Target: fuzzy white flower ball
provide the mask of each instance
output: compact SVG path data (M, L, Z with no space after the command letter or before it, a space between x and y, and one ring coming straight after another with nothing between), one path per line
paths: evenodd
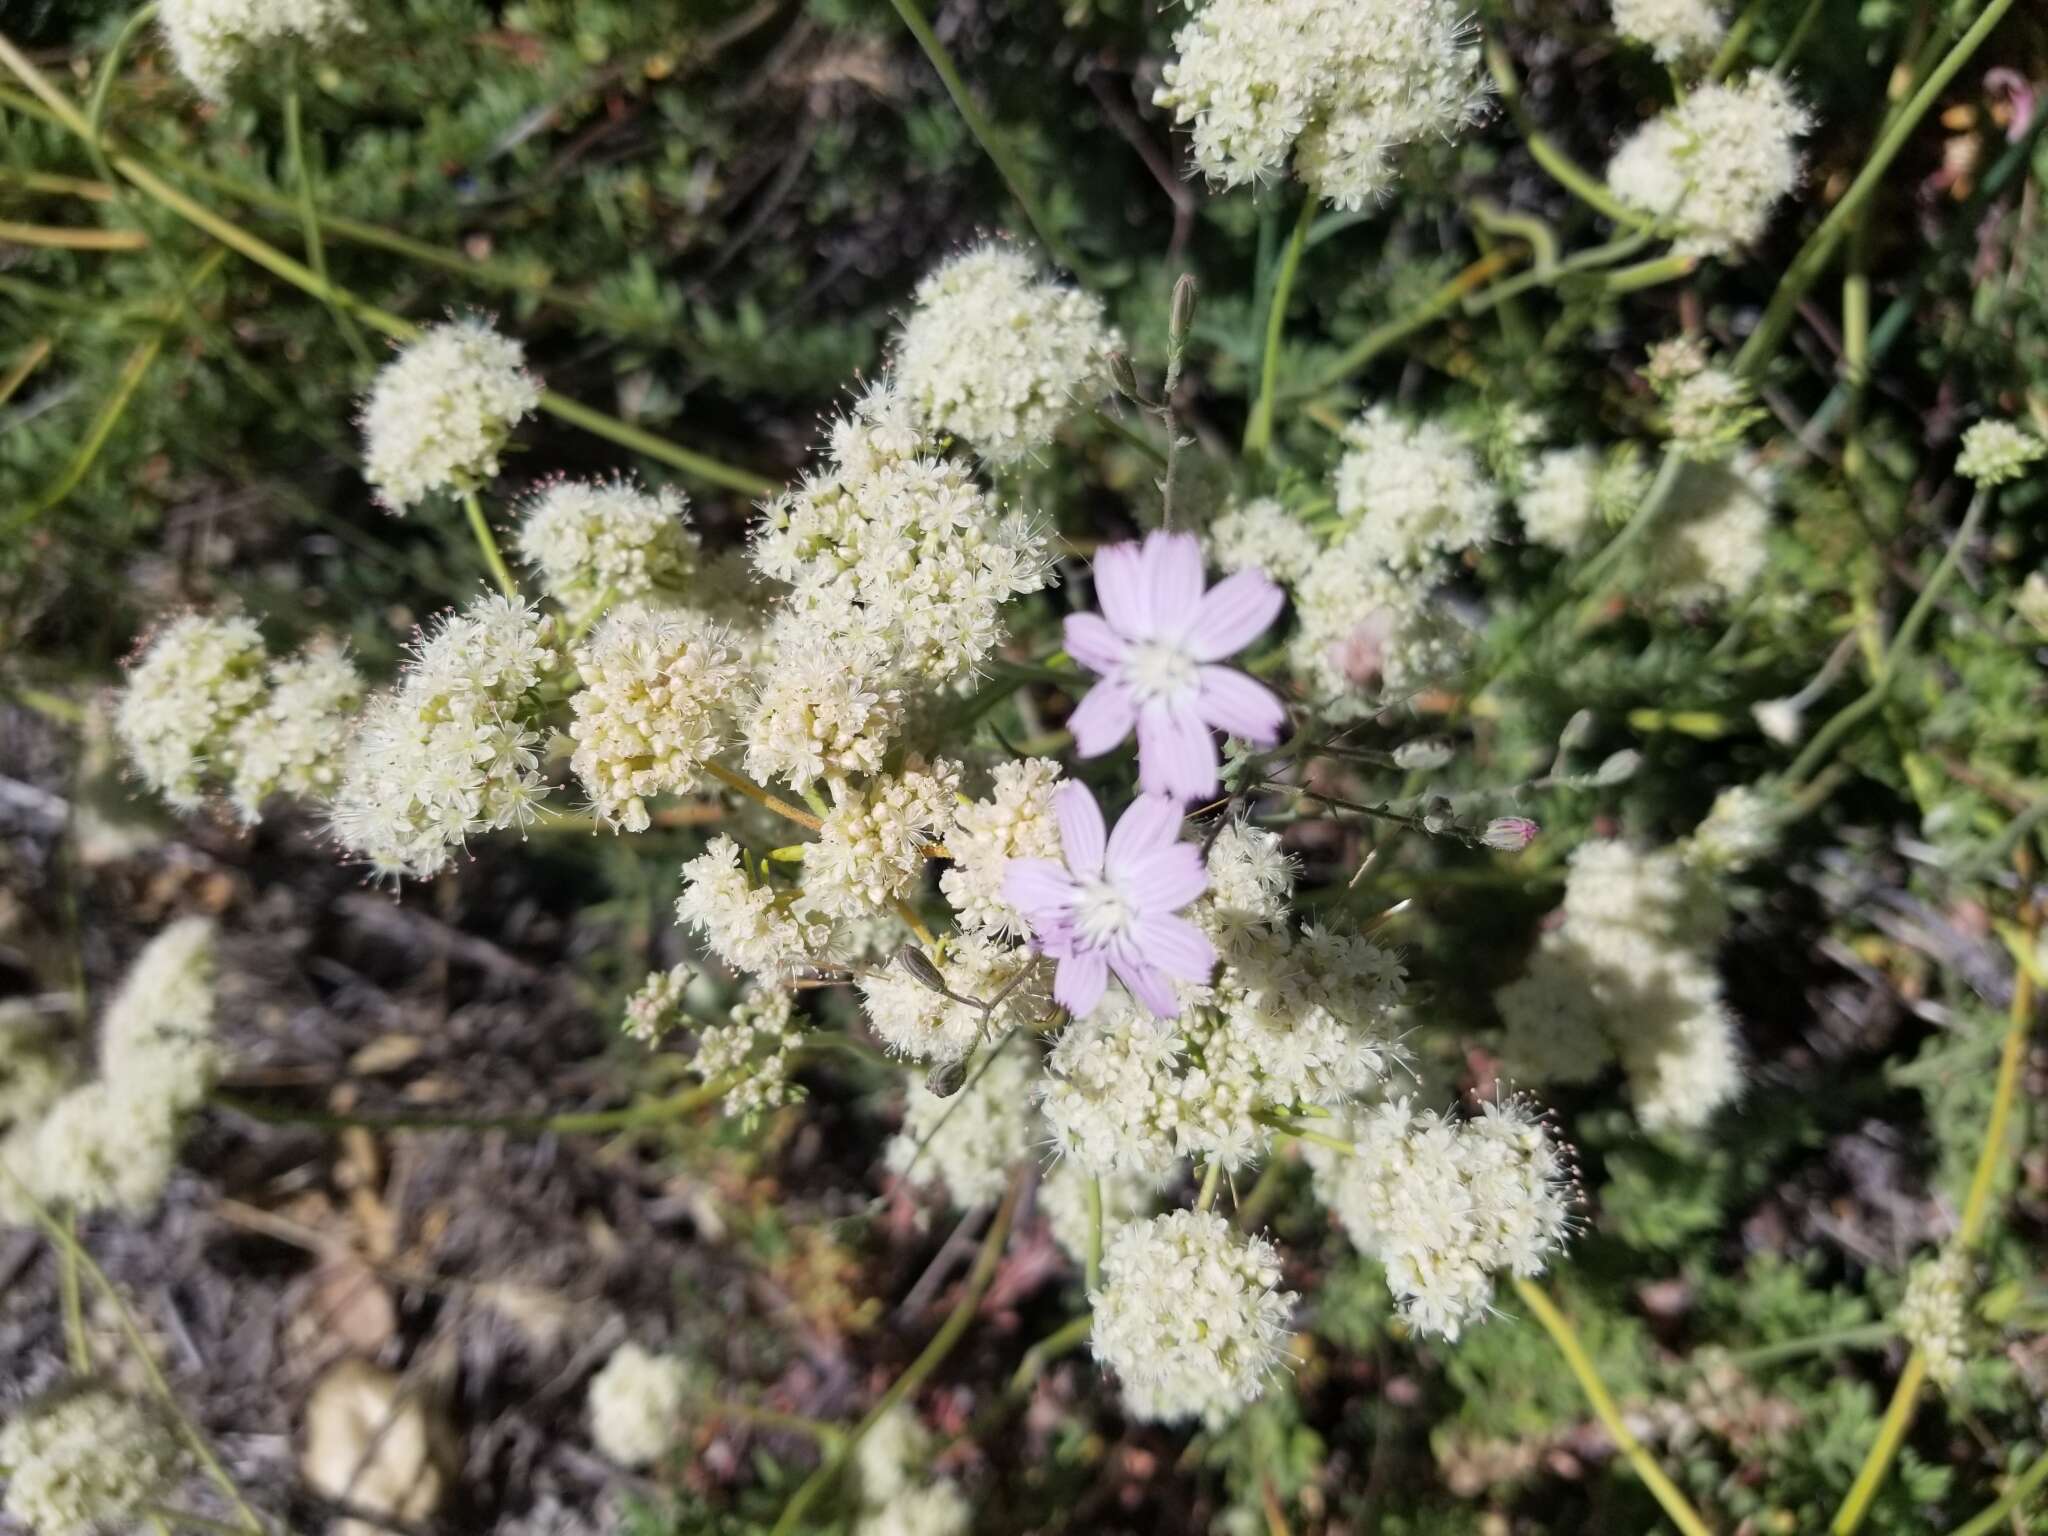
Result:
M940 887L963 929L1002 938L1024 933L1025 920L1003 893L1005 874L1010 858L1063 859L1051 798L1062 773L1058 761L1048 758L1025 758L1005 762L994 769L989 797L958 807L943 840L952 860L940 877Z
M688 526L688 498L672 487L648 493L624 481L601 482L561 481L544 488L524 504L517 545L522 558L538 569L545 592L566 608L576 612L597 604L637 600L657 591L673 595L685 588L698 563L698 541Z
M150 941L128 970L102 1022L99 1050L102 1076L125 1103L146 1111L184 1112L200 1105L219 1074L220 1052L215 1033L217 926L208 918L194 917L178 920Z
M1120 1376L1126 1408L1139 1418L1166 1421L1196 1419L1219 1424L1258 1398L1287 1354L1293 1294L1280 1289L1281 1269L1277 1249L1261 1236L1240 1236L1227 1220L1213 1212L1183 1209L1123 1226L1104 1249L1101 1288L1088 1297L1095 1316L1091 1342L1096 1359Z
M878 775L858 789L839 787L815 843L806 846L804 858L804 903L807 909L839 917L862 917L908 895L923 875L927 849L950 824L958 797L959 765L942 761L923 767L906 767L902 773Z
M1228 574L1247 569L1261 569L1273 580L1291 589L1312 571L1323 548L1317 535L1276 498L1259 498L1227 510L1208 527L1206 539L1209 562Z
M235 763L235 727L263 700L266 653L258 627L246 617L213 618L190 613L171 622L155 636L124 682L114 718L114 731L129 760L148 785L179 810L196 809L203 801L204 780L232 774Z
M683 1360L653 1353L631 1342L617 1349L590 1383L587 1400L593 1442L602 1454L623 1466L638 1467L654 1463L680 1443L686 1426L682 1413L689 1396L689 1372Z
M1772 508L1776 493L1774 478L1754 454L1742 453L1726 460L1686 462L1665 506L1645 561L1648 587L1659 601L1675 608L1738 600L1753 588L1768 564Z
M1047 997L1044 978L1018 980L1018 973L1032 962L1027 950L1001 948L986 935L966 935L949 942L941 958L930 959L949 992L958 997L989 1003L1002 996L989 1015L932 990L899 963L868 972L857 983L870 1027L890 1052L940 1065L957 1063L978 1047L1036 1019Z
M364 697L364 682L339 643L317 639L296 656L270 664L267 693L260 707L240 719L231 731L229 755L234 768L229 798L244 824L257 823L264 803L275 794L321 799L331 796L339 781L342 757L354 715Z
M1109 390L1107 359L1122 339L1106 322L1100 298L1046 279L1028 253L991 242L951 257L922 281L898 344L895 365L900 385L926 424L964 439L991 463L1011 463L1047 447L1064 420Z
M1737 82L1704 84L1631 136L1611 160L1606 178L1614 195L1634 209L1676 225L1675 253L1703 257L1736 255L1763 235L1773 207L1797 186L1802 167L1794 142L1812 127L1812 117L1779 76L1760 72Z
M1435 422L1409 422L1383 406L1374 406L1344 430L1347 451L1337 467L1335 486L1338 512L1354 529L1359 553L1375 557L1391 572L1412 572L1425 568L1442 555L1459 553L1491 538L1500 496L1468 442L1451 428Z
M365 475L384 507L401 514L432 494L464 491L496 475L502 450L515 426L536 408L541 392L539 382L525 369L523 348L480 317L470 317L430 326L379 372L359 418L364 437Z
M745 868L738 843L721 834L710 841L704 854L682 866L684 889L675 907L679 919L701 931L709 947L736 970L783 977L816 962L832 939L829 922L797 911L798 888L757 884Z
M2031 466L2048 456L2048 442L2025 427L2001 418L1977 422L1964 433L1956 465L1957 473L1983 487L1997 486L2021 478Z
M1907 1342L1925 1357L1928 1377L1944 1390L1958 1383L1967 1357L1966 1308L1974 1283L1973 1265L1966 1251L1953 1246L1913 1266L1904 1295L1896 1311L1896 1321Z
M31 1531L57 1536L141 1523L143 1505L163 1495L186 1470L187 1459L170 1427L148 1406L106 1388L90 1386L26 1406L0 1430L0 1467L7 1469L5 1512Z
M177 69L202 94L213 100L225 100L232 80L243 68L274 61L282 45L294 41L325 48L343 35L363 30L351 0L160 0L159 21Z
M1726 34L1728 23L1723 11L1709 0L1611 0L1615 29L1623 36L1650 48L1659 62L1670 64L1711 55Z

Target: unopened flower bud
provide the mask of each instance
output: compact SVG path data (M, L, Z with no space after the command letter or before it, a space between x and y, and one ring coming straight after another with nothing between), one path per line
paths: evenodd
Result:
M1183 273L1178 279L1173 290L1170 318L1170 336L1177 345L1189 334L1196 309L1198 286L1192 273Z
M1634 776L1641 764L1641 754L1633 749L1624 749L1613 754L1603 761L1594 775L1595 784L1602 787L1610 787L1624 783Z
M1399 768L1412 771L1430 771L1445 767L1453 760L1454 748L1449 738L1439 735L1403 742L1393 753L1394 764Z
M943 976L935 965L922 949L913 944L907 943L899 948L896 958L903 968L920 984L937 993L944 994L947 990Z
M1506 852L1519 852L1529 846L1540 833L1540 825L1533 820L1521 817L1501 817L1490 821L1480 835L1481 844L1489 848Z
M1433 835L1440 835L1457 829L1454 809L1448 799L1440 796L1432 796L1425 806L1421 818L1424 830Z
M926 1091L936 1098L948 1098L959 1092L965 1081L968 1064L965 1058L935 1066L928 1074L925 1084Z
M1135 402L1140 399L1135 371L1129 356L1119 350L1109 354L1108 365L1112 385L1118 393Z

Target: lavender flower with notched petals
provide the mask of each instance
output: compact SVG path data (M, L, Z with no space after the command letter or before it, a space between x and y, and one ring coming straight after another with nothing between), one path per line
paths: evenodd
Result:
M1216 664L1244 649L1273 622L1285 601L1284 591L1258 569L1245 569L1205 590L1200 543L1193 534L1154 532L1143 541L1106 546L1095 557L1094 582L1102 613L1073 614L1065 620L1066 649L1081 665L1101 676L1068 721L1080 756L1093 757L1113 749L1136 728L1140 757L1140 783L1144 793L1190 799L1216 792L1219 763L1212 727L1264 747L1278 743L1287 716L1278 695L1240 671Z
M1217 962L1211 943L1192 922L1176 914L1206 890L1207 877L1199 849L1177 838L1182 814L1173 798L1147 794L1135 799L1105 840L1105 823L1090 790L1070 781L1052 796L1065 860L1012 858L1005 871L1004 897L1025 916L1039 951L1058 960L1053 997L1076 1018L1088 1015L1102 999L1111 970L1139 1002L1159 1017L1172 1017L1180 1010L1170 980L1205 981Z

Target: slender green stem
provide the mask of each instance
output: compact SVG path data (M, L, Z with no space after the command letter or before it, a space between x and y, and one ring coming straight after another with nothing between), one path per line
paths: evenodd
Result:
M2006 1527L2010 1516L2030 1505L2034 1495L2048 1482L2048 1452L2044 1452L2029 1467L2010 1483L2006 1491L1999 1499L1953 1531L1950 1536L1987 1536Z
M1008 1392L1014 1396L1024 1394L1051 1360L1086 1343L1092 1334L1093 1313L1084 1313L1072 1319L1028 1349L1009 1380Z
M1758 325L1735 358L1736 370L1754 378L1768 364L1786 333L1800 301L1826 268L1865 203L1876 193L1892 163L1939 96L2009 10L2014 0L1992 0L1885 128L1871 154L1849 187L1785 270Z
M975 103L951 57L925 17L918 0L891 0L894 8L931 63L970 133L1002 176L1028 222L1045 248L1062 266L1080 275L1084 269L1039 203L1033 191L1029 173Z
M1690 275L1697 268L1697 258L1689 255L1666 254L1606 274L1597 280L1598 291L1611 295L1624 294L1678 280Z
M214 1519L172 1506L151 1503L141 1506L161 1532L175 1526L217 1536L246 1536L246 1527Z
M1809 0L1787 39L1784 49L1772 62L1772 69L1781 74L1788 70L1797 59L1817 22L1826 0Z
M1100 1289L1100 1274L1103 1245L1104 1216L1102 1187L1099 1177L1090 1174L1085 1185L1088 1220L1084 1271L1085 1289L1091 1296Z
M1706 78L1710 81L1719 81L1727 75L1741 57L1762 11L1765 0L1750 0L1730 29L1709 66Z
M1213 1157L1206 1167L1195 1205L1195 1210L1207 1212L1213 1207L1221 1185L1222 1163Z
M753 800L782 817L815 832L822 828L822 819L774 795L752 781L714 761L708 761L703 765L705 773L731 789Z
M1625 204L1561 150L1549 137L1536 129L1524 112L1519 81L1504 43L1490 38L1485 47L1485 58L1501 98L1540 167L1571 194L1614 222L1635 228L1655 223L1650 215Z
M1256 1122L1306 1142L1346 1154L1356 1154L1355 1143L1322 1133L1290 1121L1281 1116L1263 1111L1255 1111L1253 1117Z
M1351 345L1331 364L1300 390L1288 392L1290 399L1321 393L1345 381L1378 355L1448 313L1495 276L1512 266L1518 258L1516 251L1503 247L1474 261L1442 285L1414 309L1379 325Z
M838 1479L862 1440L882 1417L912 1394L943 1363L964 1336L995 1273L1026 1181L1020 1172L999 1205L980 1246L977 1257L953 1309L928 1344L844 1439L792 1496L772 1528L771 1536L792 1536L812 1504Z
M0 406L5 406L34 372L51 354L52 344L48 337L35 338L0 379Z
M1245 429L1242 446L1246 457L1261 457L1270 449L1285 317L1310 226L1314 221L1319 199L1313 186L1305 188L1302 205L1274 279L1266 320L1259 391Z
M83 1376L89 1373L93 1364L84 1322L80 1283L75 1217L67 1212L63 1222L70 1241L60 1247L61 1269L61 1298L70 1367L74 1375Z
M361 1114L278 1108L236 1094L215 1092L211 1102L266 1123L331 1129L360 1128L395 1132L445 1130L503 1130L539 1134L602 1134L640 1128L682 1118L718 1100L745 1078L743 1073L725 1075L662 1099L614 1110L589 1112L488 1114L441 1113Z
M1817 732L1787 771L1783 783L1788 790L1797 789L1828 761L1839 745L1881 708L1897 676L1900 665L1933 612L1941 593L1958 568L1963 551L1970 544L1992 498L1990 490L1977 490L1957 531L1880 662L1868 690L1837 713Z
M1872 1347L1883 1344L1897 1335L1897 1328L1889 1322L1877 1322L1827 1331L1800 1338L1714 1357L1744 1370L1843 1348Z
M1927 1367L1926 1356L1916 1348L1908 1357L1871 1448L1841 1506L1830 1525L1831 1536L1847 1536L1861 1525L1914 1418Z
M299 202L299 217L308 259L321 282L331 287L319 219L314 168L305 143L301 97L295 84L285 93L284 118L288 157L293 167ZM375 372L376 364L355 321L346 308L329 300L328 307L338 328L366 374Z
M1278 1141L1251 1188L1237 1206L1233 1219L1240 1230L1250 1231L1257 1226L1280 1191L1286 1165L1283 1153L1288 1142L1283 1138Z
M1605 1429L1683 1536L1712 1536L1710 1527L1629 1429L1592 1359L1588 1356L1567 1319L1538 1285L1520 1276L1513 1280L1516 1291L1548 1332Z
M1585 604L1596 604L1619 571L1629 554L1647 539L1661 521L1665 509L1684 474L1686 460L1677 452L1667 448L1642 502L1625 527L1572 577L1566 590L1572 595L1584 594Z
M462 495L466 518L487 568L504 596L516 599L519 595L518 586L504 560L484 512L477 492L472 488L465 488Z

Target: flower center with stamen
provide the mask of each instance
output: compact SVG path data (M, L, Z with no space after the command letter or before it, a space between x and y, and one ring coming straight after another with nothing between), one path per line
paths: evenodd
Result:
M1140 703L1158 699L1171 700L1194 690L1198 683L1197 663L1185 650L1176 645L1154 640L1136 643L1131 647L1124 664L1125 679Z
M1073 909L1076 934L1091 948L1103 947L1127 930L1135 914L1134 909L1114 882L1106 877L1080 883Z

